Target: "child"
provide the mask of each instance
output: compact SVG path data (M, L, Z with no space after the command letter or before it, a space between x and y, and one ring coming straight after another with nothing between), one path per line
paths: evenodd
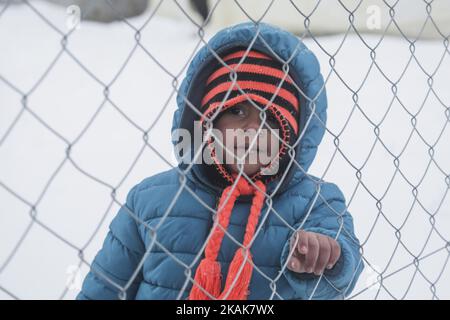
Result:
M205 140L199 149L189 141L189 152L184 152L178 167L145 179L131 189L124 204L112 222L103 246L95 258L77 299L333 299L346 296L352 291L363 268L358 241L354 234L352 217L346 209L344 196L336 185L307 174L325 130L327 104L323 80L316 57L292 34L267 24L242 23L220 31L194 56L177 96L178 108L174 115L172 130L193 133L198 122ZM228 136L227 131L255 134ZM179 136L174 135L173 143L179 147ZM211 160L198 162L199 154ZM270 154L263 162L261 153ZM233 161L223 161L230 154ZM266 135L266 140L260 139L263 131Z

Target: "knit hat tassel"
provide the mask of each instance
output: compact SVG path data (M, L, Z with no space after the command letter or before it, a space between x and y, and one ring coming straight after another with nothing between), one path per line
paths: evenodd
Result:
M243 248L239 248L236 252L234 257L230 265L226 282L223 292L218 299L233 300L247 300L248 294L248 289L250 282L252 274L253 268L251 254L249 250L247 250L247 259L245 262L245 253Z
M227 187L222 194L219 204L220 210L217 215L219 222L223 229L216 227L212 234L205 249L205 257L200 263L196 271L194 279L195 282L192 288L189 296L189 300L209 300L211 295L216 299L239 300L246 300L249 294L248 290L250 282L252 276L253 266L252 256L249 249L244 249L249 246L253 238L264 201L266 186L260 181L255 182L257 188L249 184L245 179L241 177L238 182L235 188ZM220 264L216 260L224 234L224 230L228 228L230 217L236 198L241 194L250 194L255 193L252 203L244 237L243 246L237 250L229 267L228 273L224 289L221 293L221 272Z
M194 279L196 283L201 284L201 287L211 295L215 297L219 296L221 291L221 268L220 263L208 258L204 258L200 263L197 269ZM190 293L189 300L202 300L209 299L209 297L198 285L194 285Z

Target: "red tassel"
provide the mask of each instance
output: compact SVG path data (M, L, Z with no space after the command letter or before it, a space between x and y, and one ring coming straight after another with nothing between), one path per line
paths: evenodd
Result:
M211 296L218 299L239 300L246 300L249 294L248 290L253 272L253 266L252 257L249 248L254 235L263 204L266 187L261 181L255 181L257 189L250 185L245 179L241 177L235 189L230 186L226 188L223 192L219 202L219 209L217 217L221 227L226 230L228 226L232 210L236 199L239 195L255 193L252 203L244 237L243 246L249 249L239 248L236 252L230 265L227 276L225 287L221 292L221 271L220 263L216 261L224 235L224 231L217 227L213 231L211 236L205 249L205 257L200 263L196 271L194 284L189 295L189 300L210 300ZM228 201L224 203L228 196L229 195Z
M204 290L208 292L211 296L216 297L220 294L221 288L221 267L219 262L210 259L206 258L200 262L194 278L195 282L193 287L190 293L189 300L211 300L210 296L203 291L199 286L203 287Z
M246 300L249 294L248 290L252 274L253 268L251 252L247 249L247 257L245 257L245 253L242 247L236 251L236 252L234 257L230 265L224 290L220 295L218 299L235 300Z

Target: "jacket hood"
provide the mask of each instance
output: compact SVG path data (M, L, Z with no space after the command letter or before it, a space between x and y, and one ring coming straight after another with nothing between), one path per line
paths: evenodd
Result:
M219 55L236 47L250 47L278 59L289 62L289 73L299 88L298 97L300 103L299 138L295 147L295 159L297 163L291 162L286 171L280 177L267 184L267 194L281 193L303 178L315 157L318 146L322 139L325 131L327 102L326 92L318 61L314 54L308 49L298 37L291 33L266 23L245 22L221 30L212 37L194 56L188 67L185 77L182 82L177 95L177 108L173 116L172 135L176 129L186 129L193 134L194 126L194 121L199 119L198 111L193 110L194 106L199 106L204 93L204 83L209 75L208 69L217 59L213 52ZM179 168L185 172L188 178L200 183L213 192L218 194L222 191L214 182L210 180L202 170L200 164L187 164L180 161ZM172 138L172 143L176 146L179 141L178 138Z

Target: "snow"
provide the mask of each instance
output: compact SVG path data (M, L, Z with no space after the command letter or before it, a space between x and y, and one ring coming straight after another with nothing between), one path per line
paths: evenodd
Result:
M63 34L69 31L66 26L67 14L63 8L35 0L32 5L55 26L49 26L27 5L11 5L0 17L0 140L0 178L0 299L13 298L6 291L21 299L73 299L77 293L79 282L89 269L84 263L74 285L68 283L80 261L77 248L83 249L85 259L90 262L102 244L109 224L130 188L144 178L171 167L163 158L175 165L170 138L172 115L176 107L173 79L181 82L186 66L200 41L195 28L187 18L174 20L155 15L140 32L140 46L136 47L135 30L123 22L104 24L85 22L67 38L67 51L62 50ZM450 56L442 41L416 41L412 57L410 44L402 38L377 35L361 35L368 45L376 47L376 65L371 65L370 50L357 35L341 35L303 39L307 46L317 54L327 85L329 103L327 131L310 172L336 184L343 190L353 217L357 234L363 245L365 259L373 268L367 266L354 291L357 299L389 298L431 299L435 288L437 298L450 298L450 269L446 263L450 253L445 247L450 235L450 200L448 195L450 163L448 116L450 69ZM127 20L135 28L140 28L148 18L148 14ZM382 272L384 279L380 292L377 284L366 290L378 278L373 269ZM143 132L149 129L148 142L162 157L144 146ZM334 138L339 137L340 151L336 152ZM23 111L23 99L26 94L27 111ZM109 92L107 101L104 94L106 86ZM334 72L329 58L334 57ZM379 129L379 141L373 131ZM114 188L116 201L110 196ZM416 131L410 121L416 121ZM413 257L418 257L418 269ZM18 121L8 130L18 116Z

